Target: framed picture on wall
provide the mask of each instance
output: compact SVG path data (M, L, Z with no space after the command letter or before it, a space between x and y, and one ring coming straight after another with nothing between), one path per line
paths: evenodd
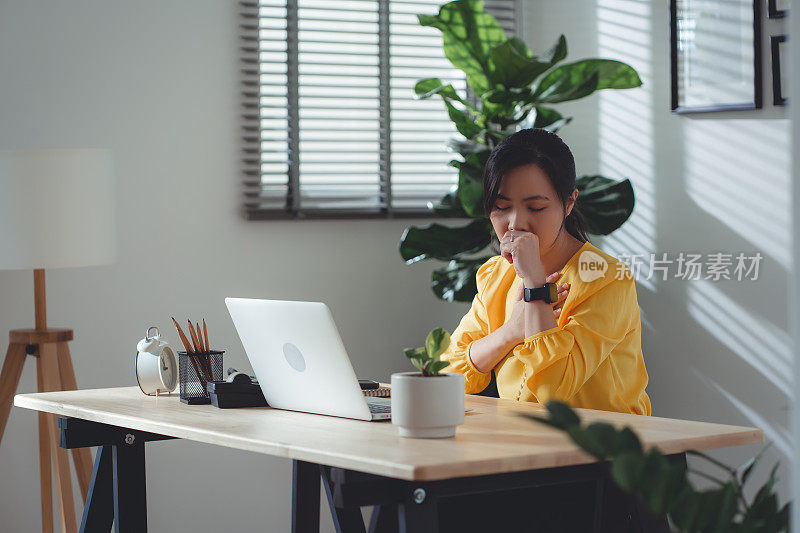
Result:
M788 99L783 96L787 94L787 78L788 70L787 66L788 50L786 49L787 35L776 35L771 37L771 62L773 95L773 102L775 106L782 106L788 104Z
M735 110L757 109L762 107L762 73L760 35L760 0L670 0L671 94L671 108L674 113L690 113Z
M768 18L773 19L782 18L786 17L788 12L789 6L789 0L768 0Z

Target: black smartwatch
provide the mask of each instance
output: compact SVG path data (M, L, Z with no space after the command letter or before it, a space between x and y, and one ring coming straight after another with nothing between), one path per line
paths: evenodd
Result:
M539 300L543 300L547 303L553 303L557 301L558 297L557 284L550 282L552 283L545 283L542 287L532 288L524 288L523 293L523 299L527 302Z

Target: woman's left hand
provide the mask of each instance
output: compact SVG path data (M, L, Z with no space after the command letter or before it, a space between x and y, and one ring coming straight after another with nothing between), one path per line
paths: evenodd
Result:
M500 241L500 251L503 257L513 265L518 276L524 280L525 286L531 288L540 286L545 283L545 272L540 258L538 237L534 233L517 230L507 231Z

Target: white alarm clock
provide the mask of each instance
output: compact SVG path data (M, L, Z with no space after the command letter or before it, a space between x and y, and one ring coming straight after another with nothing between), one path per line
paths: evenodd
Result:
M140 389L147 395L157 395L164 392L172 392L177 387L178 375L177 360L175 352L166 341L161 340L159 331L157 327L153 326L147 329L146 337L138 342L135 363L135 373ZM155 330L155 335L151 336L152 330Z

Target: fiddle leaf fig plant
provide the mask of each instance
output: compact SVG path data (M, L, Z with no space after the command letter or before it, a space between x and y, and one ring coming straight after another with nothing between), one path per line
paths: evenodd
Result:
M667 514L678 532L725 532L772 533L789 531L790 503L779 507L777 494L774 489L778 464L774 466L767 481L750 500L745 498L743 486L767 448L738 468L733 468L702 452L690 450L686 453L703 459L721 470L726 477L721 479L697 470L688 469L684 462L671 462L659 449L652 447L645 451L637 435L628 427L618 429L607 423L597 422L584 426L575 412L565 403L553 400L547 403L548 417L525 414L522 416L564 431L579 448L599 461L608 462L609 476L623 491L636 497L656 516ZM712 481L716 487L698 492L688 481L687 473L693 473Z
M458 0L443 5L437 15L418 15L419 24L437 29L442 32L444 54L454 66L464 72L469 93L460 94L452 85L437 78L421 79L413 88L418 99L440 97L459 135L449 141L448 148L456 155L448 164L458 170L458 186L428 208L443 217L475 219L463 226L451 227L436 223L409 227L402 235L399 246L401 256L408 265L428 258L448 263L433 272L431 287L436 296L447 301L471 301L477 291L474 273L493 254L489 248L493 231L482 208L483 186L483 170L491 152L500 141L520 128L542 128L555 132L572 121L572 117L564 117L553 105L586 97L598 90L635 88L643 85L637 72L627 64L615 60L592 58L566 63L567 39L562 35L550 49L536 57L521 39L507 37L496 19L485 11L481 0ZM588 233L606 235L617 229L629 218L634 206L633 187L628 179L618 181L597 174L578 177L576 185L579 191L577 206L584 216Z
M417 348L408 348L404 350L405 355L409 358L414 366L421 371L422 375L428 377L438 376L441 370L448 366L449 362L440 360L440 355L446 350L450 343L451 338L449 332L442 328L436 328L429 333L426 339L425 346Z

